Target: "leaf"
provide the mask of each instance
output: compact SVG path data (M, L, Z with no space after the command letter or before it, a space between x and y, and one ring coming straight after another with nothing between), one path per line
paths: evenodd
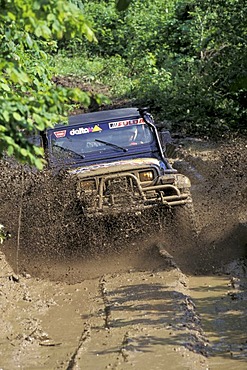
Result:
M5 142L9 145L15 145L15 143L13 139L14 138L8 137L10 136L5 136Z
M1 83L0 85L1 89L3 89L5 91L9 92L11 90L9 86L10 85L4 84L6 83Z
M17 69L12 67L11 69L11 67L7 69L7 71L11 80L15 83L24 84L22 83L29 82L29 79L27 73L26 74L23 70L19 70Z
M33 45L33 41L31 37L30 38L30 34L27 33L26 36L26 41L27 45L31 48Z
M13 112L13 118L17 121L21 121L22 120L22 116L17 112Z
M39 24L35 30L35 34L37 37L41 37L41 36L45 38L45 39L49 39L51 36L51 31L49 27L45 24L40 24L40 26Z
M84 25L84 31L87 38L90 42L95 41L93 42L97 42L97 40L94 33L90 27L85 24Z
M17 20L16 19L16 15L11 12L8 12L7 14L10 20L11 19L13 21Z
M36 158L35 158L33 162L33 163L38 170L42 170L45 164L46 163L44 159Z
M9 122L9 112L6 110L5 109L2 113L2 115L6 122Z
M33 146L33 148L35 155L42 156L44 155L44 151L42 147Z
M0 132L6 132L7 130L7 128L5 126L1 125L0 126Z
M94 94L94 97L96 101L99 105L104 104L110 104L111 102L111 100L106 96L104 94L98 93L99 94Z
M20 153L23 157L27 157L28 155L28 150L23 148L20 149Z
M14 150L13 146L8 146L7 151L8 156L9 156L13 155L14 151Z
M33 116L33 120L34 118L35 125L40 131L44 130L45 126L45 118L38 114L34 113Z

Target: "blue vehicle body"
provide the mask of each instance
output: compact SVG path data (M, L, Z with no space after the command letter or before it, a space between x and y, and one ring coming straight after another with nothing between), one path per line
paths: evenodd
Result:
M162 138L158 133L152 117L146 109L128 108L110 110L83 114L70 117L67 125L59 124L52 129L48 129L43 136L48 161L50 168L64 169L72 176L77 178L77 194L84 212L88 215L102 215L119 212L135 212L155 207L169 207L183 205L191 202L189 179L173 169L163 151L161 142Z

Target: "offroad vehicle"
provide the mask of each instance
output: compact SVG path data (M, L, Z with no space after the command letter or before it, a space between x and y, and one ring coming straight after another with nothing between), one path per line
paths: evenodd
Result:
M59 124L43 133L42 137L49 167L57 169L65 169L71 176L76 177L77 195L83 213L87 218L111 215L117 215L121 213L136 214L144 213L149 209L158 209L162 208L171 209L179 208L188 211L192 215L192 200L190 192L190 179L173 169L166 156L165 151L167 132L158 132L154 122L153 118L146 108L139 109L135 108L122 108L75 115L70 117L67 125Z

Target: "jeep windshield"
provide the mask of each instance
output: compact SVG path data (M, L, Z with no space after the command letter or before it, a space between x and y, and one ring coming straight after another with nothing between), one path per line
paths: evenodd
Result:
M48 139L50 149L52 155L57 162L75 163L79 161L90 161L96 158L99 160L103 158L116 158L128 155L132 157L136 153L148 153L152 152L155 140L154 133L151 127L145 124L142 118L138 118L133 120L114 122L108 122L88 124L81 124L64 126L57 129L49 130Z

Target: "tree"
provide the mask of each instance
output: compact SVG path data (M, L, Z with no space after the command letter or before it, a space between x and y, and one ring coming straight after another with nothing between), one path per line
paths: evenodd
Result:
M71 3L64 0L44 0L40 1L26 0L0 0L0 157L4 153L15 156L21 163L28 163L41 169L44 163L43 150L31 143L27 136L34 131L41 131L51 126L65 115L65 103L73 99L87 106L90 100L87 94L78 89L65 89L54 85L52 81L52 67L48 53L56 48L56 40L63 38L72 38L83 35L90 41L96 41L95 37L81 10Z

